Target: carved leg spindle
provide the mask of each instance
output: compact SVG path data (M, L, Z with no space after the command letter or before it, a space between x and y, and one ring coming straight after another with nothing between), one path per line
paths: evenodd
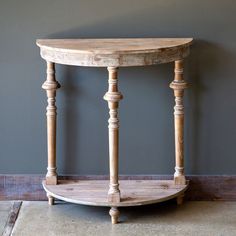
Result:
M175 61L175 76L174 80L170 85L170 89L171 87L174 91L175 101L174 113L175 121L175 154L176 164L174 178L175 184L186 184L186 181L184 173L184 107L183 103L184 89L188 88L187 87L187 83L184 81L183 74L183 60L178 60L180 61Z
M50 62L47 62L47 78L45 82L43 83L42 88L46 90L48 105L46 110L48 111L46 112L47 118L47 134L48 156L48 163L46 179L46 184L50 185L54 185L57 184L56 162L56 110L57 108L55 104L56 99L56 91L59 87L60 89L60 84L56 81L55 76L55 67L54 63ZM50 195L48 198L49 200L49 204L53 202L52 198L53 199Z
M118 82L117 74L118 68L114 67L108 67L109 77L108 81L109 85L109 87L108 91L104 96L104 98L108 103L110 117L108 121L109 125L108 124L109 132L109 158L110 178L110 182L108 194L108 200L109 202L116 203L120 202L120 194L118 178L118 148L119 142L118 144L119 131L118 108L119 101L123 98L122 94L118 91L118 86L117 82ZM115 210L118 211L116 208L112 208L111 211L114 212Z
M109 213L111 217L112 224L117 224L118 222L118 220L120 213L117 207L111 207L110 211L109 212Z
M110 182L108 196L108 200L111 202L120 202L120 193L118 179L118 148L119 142L118 144L119 130L118 109L118 105L119 101L123 98L122 94L118 91L118 86L117 82L118 82L117 74L118 68L114 67L108 67L109 77L108 81L109 85L109 87L108 92L104 95L104 99L109 102L108 103L110 117L108 121L109 125L108 124L109 132L109 156L110 178Z

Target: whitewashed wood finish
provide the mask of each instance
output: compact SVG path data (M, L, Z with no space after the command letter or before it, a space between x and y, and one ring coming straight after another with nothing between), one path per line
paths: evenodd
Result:
M111 220L112 224L117 224L118 222L118 220L120 213L117 207L111 207L110 211L109 212L110 217L111 215Z
M183 103L184 89L188 88L187 87L187 83L184 81L183 74L183 60L180 60L175 62L175 76L174 80L170 85L170 87L174 90L175 102L174 110L175 128L175 154L176 164L174 178L176 184L185 184L186 181L184 173L184 107Z
M54 205L55 201L54 197L48 193L47 192L48 204L50 205Z
M36 42L41 50L41 55L45 60L61 64L83 66L108 67L139 66L160 64L179 60L185 58L189 53L189 47L192 41L192 38L122 38L120 39L40 39Z
M49 185L53 185L57 184L56 159L56 117L57 113L56 112L57 108L55 104L56 100L56 91L59 87L60 89L60 84L56 81L55 74L55 64L47 61L47 78L45 82L43 83L42 88L46 90L48 104L47 109L46 115L47 117L47 135L48 157L48 163L46 179L46 183ZM50 205L54 205L54 201L53 197L48 194L48 201Z
M188 182L183 185L176 185L173 180L121 180L120 182L121 198L120 202L110 202L107 197L107 192L109 188L109 180L59 180L57 185L46 185L44 180L43 184L44 188L48 194L56 198L69 202L80 204L97 206L118 207L138 206L142 205L151 204L168 200L176 197L181 195L186 190L188 186Z
M48 154L48 163L46 179L47 184L57 184L56 162L56 117L57 113L56 112L57 108L55 104L56 100L56 91L59 87L60 89L60 84L56 81L55 74L55 67L54 63L50 62L47 62L47 78L45 82L43 83L42 88L46 90L48 104L47 109L46 116L47 114L47 132Z
M183 98L184 91L186 84L183 78L183 59L188 56L192 39L188 38L124 38L122 39L47 39L37 40L37 44L40 48L41 55L47 62L47 79L43 85L48 97L47 118L48 140L48 170L44 187L47 192L48 199L50 205L54 204L54 197L63 200L76 203L92 205L111 206L110 213L113 224L117 223L119 215L118 206L129 206L155 203L177 197L177 203L182 204L184 193L187 187L186 180L184 174L184 162L183 129L184 125ZM121 193L119 188L118 173L119 130L118 109L119 102L123 96L118 90L118 79L117 75L118 67L129 66L143 66L171 62L175 61L175 80L169 85L174 91L176 105L175 106L175 142L176 164L174 178L173 182L168 181L163 184L163 181L125 181L121 187ZM55 77L55 63L70 65L85 66L107 67L109 73L109 77L108 81L109 85L108 92L103 96L108 103L110 117L108 121L109 125L109 152L110 180L109 189L107 189L108 182L99 181L83 182L76 183L70 182L61 182L57 186L56 159L56 107L55 103L56 91L60 86Z
M123 98L122 94L118 91L118 68L112 67L108 67L109 77L108 81L109 85L108 91L104 96L104 98L108 103L110 117L108 121L109 125L108 124L109 132L109 160L110 178L110 182L108 194L108 200L111 202L120 202L120 193L118 179L118 166L119 144L119 128L118 109L119 101Z

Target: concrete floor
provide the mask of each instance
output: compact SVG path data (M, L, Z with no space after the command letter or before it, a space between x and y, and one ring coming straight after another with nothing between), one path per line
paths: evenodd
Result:
M6 225L9 219L11 210L13 206L13 202L7 201L9 202L2 201L4 202L0 202L0 235L3 235Z
M175 202L170 202L140 207L128 208L120 208L121 214L121 223L115 225L111 225L108 213L108 208L84 206L60 202L54 206L48 206L46 202L23 202L18 218L13 229L12 236L68 236L85 236L89 235L96 236L116 235L123 236L142 236L155 235L162 236L183 235L212 236L236 236L236 202L186 202L181 206L176 206ZM0 202L0 233L3 232L3 227L7 219L9 210L11 206L12 202Z

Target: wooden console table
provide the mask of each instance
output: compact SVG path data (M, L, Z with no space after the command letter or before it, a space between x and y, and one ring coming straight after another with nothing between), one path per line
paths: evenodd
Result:
M47 112L47 131L48 153L48 163L46 179L43 183L44 189L46 190L50 205L53 205L55 198L74 203L101 206L108 206L112 208L109 211L113 224L117 223L119 215L118 207L135 206L155 203L167 200L173 198L177 198L177 203L181 204L183 200L183 195L188 186L184 173L184 146L183 142L184 138L184 110L183 101L184 89L187 88L187 84L184 80L183 75L183 59L189 55L190 47L192 40L191 38L124 38L122 39L43 39L37 40L37 45L40 47L41 57L47 61L47 78L42 87L46 92L48 101ZM118 108L119 101L124 97L118 89L118 67L141 66L153 65L171 62L175 62L175 76L173 81L169 86L174 90L175 102L174 110L175 132L175 157L176 163L174 176L174 180L167 181L155 180L118 180L118 141L119 131ZM109 153L110 183L105 180L85 180L69 181L57 179L56 164L56 103L56 91L60 86L55 77L55 63L78 66L99 67L107 67L109 76L108 81L108 91L103 97L108 103L110 118L108 119L109 139Z

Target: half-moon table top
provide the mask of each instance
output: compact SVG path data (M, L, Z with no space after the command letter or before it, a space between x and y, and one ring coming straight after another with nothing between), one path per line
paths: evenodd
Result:
M152 65L180 60L189 55L189 48L192 42L193 38L107 38L105 39L39 39L35 42L40 48L42 58L48 61L61 64L83 66L106 67L139 66Z

